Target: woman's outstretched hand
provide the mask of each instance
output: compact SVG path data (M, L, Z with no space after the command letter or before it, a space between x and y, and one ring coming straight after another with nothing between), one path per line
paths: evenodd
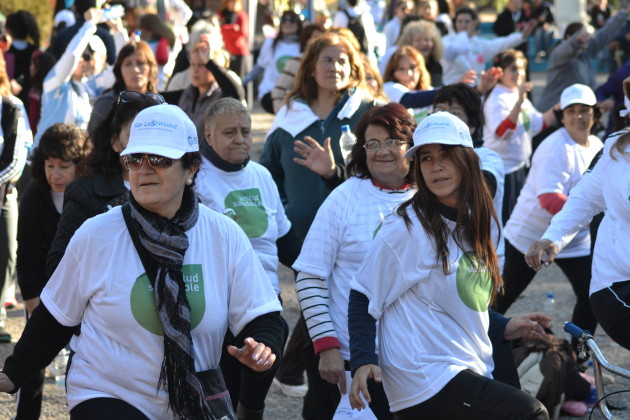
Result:
M303 158L293 158L294 162L311 170L324 178L328 179L335 175L335 169L336 167L332 150L330 146L330 137L325 139L323 148L316 140L309 136L305 136L304 141L296 140L294 143L294 151Z
M544 341L547 341L546 334L543 327L550 328L551 326L551 320L547 315L540 313L528 313L511 318L505 328L503 338L506 340L512 340L520 338L532 338Z
M15 389L15 385L14 384L5 373L0 372L0 392L10 392L14 390Z
M229 354L239 360L243 364L253 370L259 372L263 372L271 368L276 359L276 355L272 351L270 347L265 346L265 344L256 342L253 338L249 337L245 339L245 345L240 348L230 345L227 348Z
M547 239L542 239L533 243L525 254L525 258L527 265L535 271L539 271L542 267L542 265L549 266L553 261L559 252L558 248L554 243ZM542 255L545 253L546 257Z
M363 394L367 402L371 402L371 397L368 390L367 383L368 379L373 379L376 383L381 383L381 369L378 365L370 364L362 366L356 370L351 385L349 398L351 407L360 411L362 409L367 408L361 398L360 394Z

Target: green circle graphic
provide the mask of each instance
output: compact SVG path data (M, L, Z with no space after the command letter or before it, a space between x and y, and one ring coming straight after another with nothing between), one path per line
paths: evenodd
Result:
M154 334L163 336L163 330L162 325L157 313L154 297L154 292L147 275L144 273L136 279L131 291L130 300L131 310L135 319L141 327ZM184 277L184 283L186 287L186 294L191 310L191 330L198 326L202 319L205 313L205 297L202 267L200 264L192 264L182 266L182 273Z
M460 298L467 307L477 312L483 312L487 311L492 291L492 280L485 263L477 258L474 253L469 252L463 254L459 261L456 276L457 291Z

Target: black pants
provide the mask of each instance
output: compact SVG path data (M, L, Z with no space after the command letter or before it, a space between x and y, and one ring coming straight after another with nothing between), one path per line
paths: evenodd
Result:
M74 407L70 412L70 420L109 420L114 419L123 420L148 420L148 418L140 411L128 403L118 399L112 398L95 398L83 402Z
M234 357L227 352L227 346L231 344L240 347L243 343L237 343L235 338L229 328L224 339L220 365L221 369L235 412L239 402L248 409L256 411L263 410L265 406L265 400L274 378L277 369L277 365L271 369L263 373L254 372L244 366ZM284 334L283 345L286 341L288 336L288 327L283 318L284 326Z
M590 298L593 309L599 322L606 333L616 342L630 351L630 280L615 283L609 287L593 293Z
M528 394L513 387L477 374L469 370L464 370L454 377L443 389L430 399L418 405L396 412L396 417L402 420L437 419L446 420L450 419L483 420L491 419L498 420L548 420L549 416L543 404Z
M307 375L309 388L304 400L302 415L304 420L331 420L341 399L341 396L338 385L329 383L322 378L319 373L319 356L315 355L312 343L304 349ZM391 420L394 416L389 410L389 403L383 388L382 383L377 383L372 380L368 381L368 388L372 401L370 404L370 408L378 420ZM346 361L346 369L349 370L349 365ZM346 386L347 391L349 391L349 382Z
M504 226L506 224L516 204L519 195L522 188L525 183L527 175L527 168L523 167L514 172L505 175L503 204L502 207L502 222Z
M565 258L557 258L555 261L569 280L577 299L572 316L572 322L589 331L594 332L597 325L597 321L589 300L589 288L591 276L591 269L592 259L590 255L585 257ZM505 243L504 294L497 296L496 310L501 313L505 313L511 305L525 289L537 273L526 265L524 257L507 239ZM572 343L575 349L576 343L574 339Z
M304 384L304 376L305 366L303 349L310 343L310 337L308 336L306 324L302 316L300 316L295 325L284 352L283 357L278 368L275 376L281 383L289 385L298 386Z

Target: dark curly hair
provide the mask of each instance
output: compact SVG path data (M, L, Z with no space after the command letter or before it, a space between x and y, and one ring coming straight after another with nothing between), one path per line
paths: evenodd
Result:
M40 43L40 30L37 22L34 16L29 12L24 10L20 10L10 14L6 17L6 27L14 39L25 40L30 36L35 47L39 49Z
M84 130L76 126L62 123L56 123L47 129L42 136L38 145L34 152L31 163L31 176L38 185L45 188L50 188L45 173L45 159L54 158L74 162L77 166L77 174L81 176L85 171L86 158L91 151L92 145L88 140L88 133Z
M416 127L416 122L405 107L397 103L392 102L382 106L373 107L363 114L355 129L356 142L351 151L351 159L347 166L348 175L366 179L371 179L372 177L367 166L367 153L364 147L366 141L365 134L368 126L375 125L383 127L389 134L392 139L399 139L406 142L409 148L413 146L413 134ZM413 170L411 164L410 169L404 180L413 184Z
M484 118L481 97L475 89L464 83L457 83L444 86L437 92L433 102L434 107L439 104L446 103L451 106L455 100L464 110L468 119L468 126L476 129L472 134L473 141L478 142L483 142L483 136L482 131L484 123Z

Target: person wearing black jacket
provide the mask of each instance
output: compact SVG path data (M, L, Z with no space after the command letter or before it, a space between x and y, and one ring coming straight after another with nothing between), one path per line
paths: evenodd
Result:
M28 317L39 303L39 296L48 279L45 272L46 258L56 230L63 204L63 194L66 186L80 174L84 160L90 148L85 131L75 126L58 123L50 127L42 136L39 144L33 155L31 162L31 179L20 199L17 236L18 245L17 254L17 279L25 305ZM17 399L16 418L23 419L38 419L40 414L44 381L43 368L33 379L23 386Z
M88 169L91 174L72 183L66 188L64 196L64 210L59 222L46 262L46 272L47 278L51 276L62 258L71 239L77 229L88 219L109 210L113 207L127 203L129 198L129 192L123 183L127 176L127 172L120 161L119 154L127 144L129 133L129 127L134 117L144 108L164 102L163 98L156 94L143 94L136 92L125 92L120 94L116 103L92 138L94 147L88 160Z

